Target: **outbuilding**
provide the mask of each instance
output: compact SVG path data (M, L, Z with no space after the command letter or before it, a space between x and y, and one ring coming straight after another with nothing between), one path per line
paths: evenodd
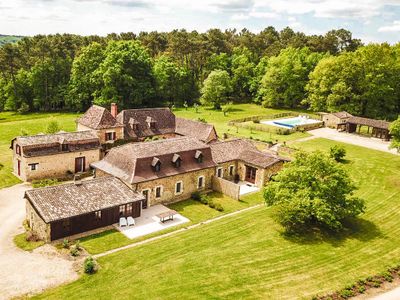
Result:
M47 242L55 240L113 224L118 222L121 216L131 216L135 218L140 216L141 212L142 203L144 199L143 195L132 190L117 178L108 176L100 178L48 187L29 190L25 192L26 206L26 217L29 223L31 230L40 238Z

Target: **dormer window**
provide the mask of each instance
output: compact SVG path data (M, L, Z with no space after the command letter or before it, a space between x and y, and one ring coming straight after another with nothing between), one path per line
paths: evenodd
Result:
M161 169L161 161L156 157L154 157L151 164L152 167L155 172L159 172Z
M16 150L16 154L21 155L21 149L20 145L19 146L17 143L16 148L15 152Z
M139 122L133 118L130 118L129 120L129 124L132 130L137 131L139 127Z
M180 155L176 154L174 154L172 160L172 162L176 168L179 168L181 165L181 159Z
M156 127L156 122L152 117L148 116L146 119L146 121L148 125L149 128L151 129L155 129Z
M203 161L203 155L201 151L197 150L195 154L195 159L196 159L198 163L202 163Z

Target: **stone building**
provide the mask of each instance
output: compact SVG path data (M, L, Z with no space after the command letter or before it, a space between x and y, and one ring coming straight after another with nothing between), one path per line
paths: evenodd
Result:
M90 164L101 159L101 148L99 139L94 131L81 131L78 132L50 134L40 134L32 136L21 136L13 139L11 143L11 148L13 152L13 173L19 178L24 181L31 181L36 179L51 178L64 178L69 174L87 172L89 169Z
M322 122L323 120L325 126L328 127L337 129L338 125L341 124L346 123L349 118L353 116L345 111L341 111L343 112L326 113L322 114Z
M111 175L119 178L131 186L133 190L143 193L147 201L146 206L161 203L170 203L190 198L191 194L196 191L213 190L213 176L231 181L244 181L262 187L282 166L284 160L280 157L261 152L249 142L240 139L231 141L206 144L194 138L186 137L175 138L142 143L133 143L113 148L101 161L90 164L95 170L97 176L104 176Z
M217 140L218 138L217 133L213 125L197 121L181 118L176 117L175 121L176 125L175 131L177 135L182 136L187 136L195 138L205 143L209 143Z
M118 179L111 177L104 177L96 179L30 190L26 191L24 197L26 200L26 217L31 230L41 239L47 242L113 224L118 222L119 218L123 216L139 217L141 213L142 202L145 198L140 194L135 192Z
M124 125L120 123L116 120L117 112L117 105L112 103L111 108L111 113L106 109L102 107L95 105L91 106L81 117L76 120L77 126L77 131L85 131L89 130L94 131L97 135L99 139L101 144L112 143L117 140L124 139Z

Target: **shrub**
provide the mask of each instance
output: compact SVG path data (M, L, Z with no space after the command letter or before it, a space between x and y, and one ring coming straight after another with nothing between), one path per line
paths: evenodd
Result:
M200 202L206 205L209 203L209 199L208 196L204 195L201 195Z
M358 287L358 291L361 295L362 294L366 291L366 287L364 286L360 286Z
M209 207L214 209L216 205L211 199L210 201L209 199L208 204Z
M344 147L337 145L336 145L330 148L330 157L334 159L335 161L339 162L343 161L344 158L346 154L346 151Z
M260 120L256 119L257 120L253 120L253 123L258 124L260 123Z
M40 180L33 180L32 182L32 186L35 188L50 186L52 186L58 184L59 181L56 179L44 179Z
M393 281L393 277L392 274L388 272L385 272L381 274L384 279L389 282L392 282Z
M84 272L87 274L94 274L97 270L97 264L95 260L90 256L86 258L84 262Z
M24 114L28 113L30 109L28 104L24 103L22 103L20 107L17 111L19 112L17 113Z
M340 292L340 296L346 299L351 297L354 296L354 292L353 291L348 289L345 289Z
M216 202L215 207L216 210L221 212L224 211L224 210L221 204L217 203Z
M204 118L200 118L200 117L196 120L203 123L207 123L206 119Z
M78 257L80 253L79 252L79 251L76 246L72 246L74 247L71 247L70 252L71 256L76 257L77 255Z
M26 130L22 128L20 131L20 135L23 136L28 136L29 134Z
M75 248L78 250L82 250L82 247L80 245L80 241L78 240L75 245Z
M60 127L58 121L54 119L55 120L51 120L48 124L46 128L46 133L51 134L53 134L59 132L61 128Z
M68 239L64 239L62 243L62 247L66 249L70 248L69 247L69 240Z
M25 236L26 241L31 242L35 242L40 241L40 238L33 232L29 230L29 231L26 232L26 238Z
M201 201L201 194L197 191L191 194L191 198L196 201Z
M277 129L276 132L278 135L288 135L292 132L288 129Z

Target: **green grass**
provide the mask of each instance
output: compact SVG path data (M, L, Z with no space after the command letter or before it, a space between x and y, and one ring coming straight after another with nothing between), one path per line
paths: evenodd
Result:
M0 188L10 186L20 182L20 180L12 174L12 152L9 148L12 139L21 134L21 130L24 130L30 134L36 134L41 132L45 132L47 124L51 118L55 118L59 123L62 130L68 131L72 131L76 128L75 120L78 116L77 114L65 113L36 113L23 115L11 112L0 112L0 119L0 165L4 165L0 169Z
M215 127L219 136L222 137L224 133L231 134L240 137L258 139L268 141L276 141L281 142L294 140L305 137L310 136L307 132L304 133L298 132L288 135L279 135L273 132L268 132L256 131L245 128L238 128L233 126L229 126L228 123L231 120L258 115L270 115L284 112L288 112L288 110L264 108L258 105L252 104L237 104L233 106L233 109L225 117L222 111L218 111L207 108L199 107L197 114L194 108L182 109L174 109L175 116L196 120L199 118L204 118L208 123L212 123Z
M127 299L198 299L211 298L292 299L308 297L318 293L324 293L341 288L357 279L381 272L388 266L399 262L400 247L400 157L386 153L350 145L345 145L348 162L344 165L360 188L357 193L366 200L367 212L344 233L334 236L287 237L281 233L281 229L273 220L273 209L261 207L156 241L98 259L102 269L95 276L83 276L77 281L48 291L36 298L43 299L106 299L110 298ZM322 139L315 139L296 145L307 150L321 149L326 150L338 143Z
M124 235L115 229L107 230L103 232L84 237L80 239L80 245L86 249L91 254L97 254L153 237L177 230L177 229L185 227L228 213L251 206L262 202L262 197L261 193L257 193L246 196L239 201L234 200L222 194L214 192L210 194L210 198L216 203L221 204L225 211L220 212L196 201L190 199L169 205L169 208L175 210L182 215L188 218L191 222L179 225L141 237L133 239L129 239Z
M25 251L31 251L43 245L44 245L44 241L37 241L35 242L26 240L26 234L25 232L15 236L13 240L15 245L21 249Z

